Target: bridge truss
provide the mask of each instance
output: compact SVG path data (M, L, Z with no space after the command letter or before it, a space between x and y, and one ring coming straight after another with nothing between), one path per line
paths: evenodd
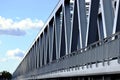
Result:
M86 2L85 0L60 0L58 4L50 16L48 20L45 24L43 28L38 35L28 51L26 55L13 74L13 78L14 80L25 79L44 79L55 78L70 77L87 76L112 74L116 74L120 73L120 41L120 32L119 34L120 28L120 0L90 0L90 2ZM92 80L89 76L88 80Z

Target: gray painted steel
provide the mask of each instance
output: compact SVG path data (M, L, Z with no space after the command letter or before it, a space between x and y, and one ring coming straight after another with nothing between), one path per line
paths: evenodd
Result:
M102 16L104 29L104 37L110 36L112 34L113 28L114 14L112 6L112 1L110 0L101 0L101 4ZM107 4L107 5L106 6L106 4Z
M108 65L109 65L109 61L111 61L115 59L120 63L120 32L119 34L120 28L120 22L119 24L120 18L120 0L116 0L116 4L114 0L92 0L88 3L85 2L85 0L60 0L54 11L52 13L50 17L37 37L31 46L26 55L16 70L13 74L13 79L23 79L28 78L26 79L31 79L31 75L35 79L38 74L39 76L47 74L51 74L58 71L63 71L67 69L75 68L79 66L83 68L86 66L93 64L97 64L95 65L98 66L98 63L103 63L104 67L106 60Z
M70 0L65 0L64 5L63 3L64 15L64 24L65 30L65 34L66 38L65 36L66 46L66 52L67 54L70 53L70 42L71 38L70 40L71 30L71 14L72 16L71 12L70 14L71 10Z
M91 0L90 7L90 11L89 9L90 13L88 18L89 18L87 29L86 43L86 46L92 44L90 43L94 43L94 42L99 40L98 32L98 28L97 25L98 27L97 22L97 18L99 6L99 1L101 0ZM94 37L93 38L93 36L94 36Z
M79 43L80 41L80 48L84 48L85 46L86 33L87 29L87 18L86 13L85 0L77 0L77 5L78 9L77 7L78 11L78 15L79 27L79 31L80 33L79 34L80 38L79 36L80 40Z

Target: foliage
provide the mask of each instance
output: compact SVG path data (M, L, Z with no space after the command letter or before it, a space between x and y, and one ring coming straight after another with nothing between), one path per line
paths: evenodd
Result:
M2 74L2 78L6 80L11 80L12 76L12 74L6 71L3 71Z

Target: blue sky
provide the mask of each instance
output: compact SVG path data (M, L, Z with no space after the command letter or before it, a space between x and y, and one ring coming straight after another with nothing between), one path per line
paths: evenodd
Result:
M22 59L22 58L25 54L25 53L30 46L40 30L45 22L47 20L51 13L54 8L58 2L60 0L0 0L0 72L4 70L6 70L12 73L13 73Z

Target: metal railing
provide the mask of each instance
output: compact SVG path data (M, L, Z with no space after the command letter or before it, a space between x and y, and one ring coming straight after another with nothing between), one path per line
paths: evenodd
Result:
M32 74L31 72L31 76L39 75L50 74L54 73L58 71L62 71L61 72L65 70L69 70L68 71L73 68L82 66L92 64L96 64L97 67L97 63L102 62L103 62L103 64L104 66L104 62L107 61L108 61L108 65L109 65L109 61L115 59L119 59L120 55L120 50L119 52L120 44L120 33L115 33L117 34L113 34L113 35L102 40L96 42L92 44L87 47L81 49L73 52L60 58L60 59L55 60L50 63L45 65L38 69L32 72L35 74Z
M109 66L109 61L114 59L118 59L118 64L120 61L120 32L115 34L114 34L109 37L106 38L102 40L100 40L86 47L81 49L68 54L69 55L66 55L43 66L35 70L28 72L28 74L25 74L18 77L22 78L20 77L24 78L35 77L33 76L41 75L50 74L60 72L64 72L65 70L69 71L74 68L78 69L83 66L83 69L85 65L89 65L96 64L96 66L98 66L97 64L101 62L103 62L103 66L104 66L104 62L107 61Z

